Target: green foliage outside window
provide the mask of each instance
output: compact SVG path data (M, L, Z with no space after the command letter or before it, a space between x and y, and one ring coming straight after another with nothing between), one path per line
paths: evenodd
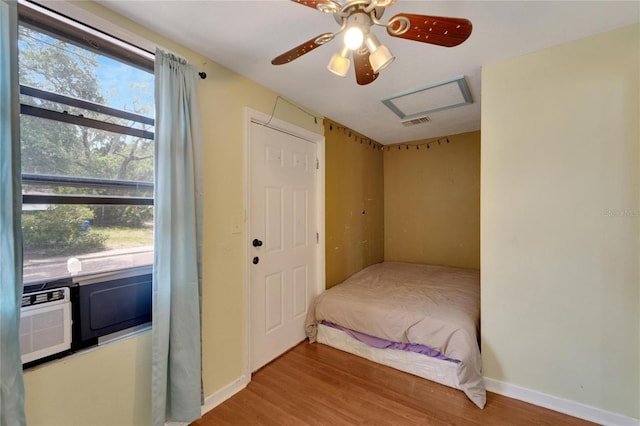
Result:
M102 250L107 237L89 227L87 221L91 221L93 217L93 212L89 207L70 205L59 205L45 210L23 215L22 221L24 246L29 250L42 255L81 252L88 252Z

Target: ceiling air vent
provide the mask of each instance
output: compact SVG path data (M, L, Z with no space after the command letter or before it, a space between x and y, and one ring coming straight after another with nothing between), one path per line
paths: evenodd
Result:
M416 125L429 122L431 121L430 117L426 116L418 118L402 121L402 124L407 127L410 126Z

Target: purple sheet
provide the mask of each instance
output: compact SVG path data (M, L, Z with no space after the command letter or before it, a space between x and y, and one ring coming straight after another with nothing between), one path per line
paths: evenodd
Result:
M343 331L355 339L375 348L386 349L395 349L418 353L431 357L456 363L461 361L453 359L447 357L438 351L423 345L417 344L395 342L373 336L350 329L337 324L322 320L321 324Z

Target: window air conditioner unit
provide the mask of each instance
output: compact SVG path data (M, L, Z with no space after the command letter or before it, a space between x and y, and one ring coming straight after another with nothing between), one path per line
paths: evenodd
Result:
M71 349L71 327L72 323L70 295L69 286L37 292L27 293L22 296L20 323L20 339L22 363L25 364L66 351Z

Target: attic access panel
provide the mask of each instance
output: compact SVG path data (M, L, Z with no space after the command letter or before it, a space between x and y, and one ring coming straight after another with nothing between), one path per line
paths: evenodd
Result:
M382 103L392 111L402 120L408 120L425 116L430 113L458 107L473 103L464 75L456 78L410 90L382 99Z

